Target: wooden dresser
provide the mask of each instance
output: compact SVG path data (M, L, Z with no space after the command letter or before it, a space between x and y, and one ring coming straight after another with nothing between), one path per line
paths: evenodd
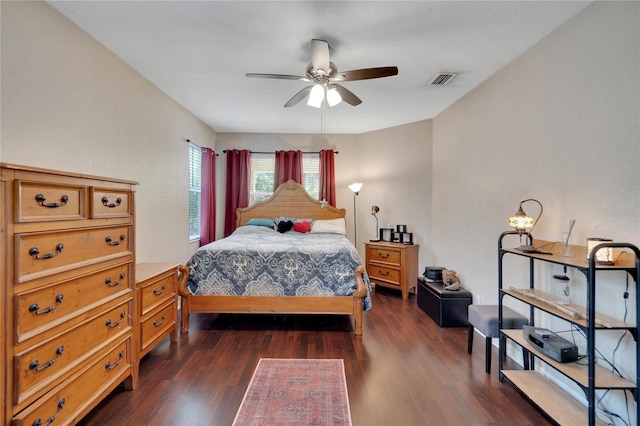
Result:
M2 257L1 291L5 302L3 329L3 356L6 379L3 388L3 422L21 425L74 424L123 381L127 389L135 387L137 378L134 367L137 358L134 342L135 329L134 278L134 182L11 165L1 164L2 200L2 241L4 253Z
M418 272L418 255L419 245L413 245L390 242L371 242L365 243L366 251L366 269L371 283L385 287L397 289L402 292L402 299L408 299L409 288L416 288Z
M171 263L141 263L136 265L136 288L139 317L138 324L139 328L137 349L138 356L137 369L141 358L145 355L169 334L171 342L177 342L178 319L177 313L178 301L178 284L187 279L188 271L187 266Z

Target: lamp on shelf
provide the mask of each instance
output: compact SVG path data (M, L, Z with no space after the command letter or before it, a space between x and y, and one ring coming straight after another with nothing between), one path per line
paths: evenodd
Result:
M353 210L354 214L354 246L358 247L357 246L357 228L356 207L356 199L363 185L363 183L354 183L350 185L347 187L354 192L354 208Z
M526 233L529 237L531 242L533 238L531 234L538 222L543 212L543 206L537 199L527 199L520 202L519 207L515 215L509 218L509 226L513 227L518 233L521 236ZM540 212L535 220L524 212L522 206L524 203L530 201L536 202L540 207ZM522 245L517 249L527 253L533 253L538 251L532 245L528 244L526 245Z
M380 210L378 206L375 205L371 207L371 215L375 217L376 223L376 229L375 234L376 238L369 240L372 242L376 242L380 241L379 236L378 238L379 233L379 229L378 222L377 214Z

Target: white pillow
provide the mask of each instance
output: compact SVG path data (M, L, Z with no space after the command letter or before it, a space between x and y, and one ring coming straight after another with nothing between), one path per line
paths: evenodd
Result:
M339 219L325 220L315 220L312 225L310 233L330 233L346 235L346 226L344 218L337 218Z

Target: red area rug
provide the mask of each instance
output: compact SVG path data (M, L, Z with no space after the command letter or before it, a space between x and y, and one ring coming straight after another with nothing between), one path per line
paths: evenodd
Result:
M350 412L343 361L339 359L273 359L263 358L259 361L234 421L234 426L264 425L351 425Z

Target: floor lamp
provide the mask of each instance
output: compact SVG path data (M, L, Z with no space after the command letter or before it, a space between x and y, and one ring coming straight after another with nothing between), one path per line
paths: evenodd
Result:
M354 192L354 245L357 249L357 222L356 199L363 185L363 183L354 183L348 186L348 188Z

